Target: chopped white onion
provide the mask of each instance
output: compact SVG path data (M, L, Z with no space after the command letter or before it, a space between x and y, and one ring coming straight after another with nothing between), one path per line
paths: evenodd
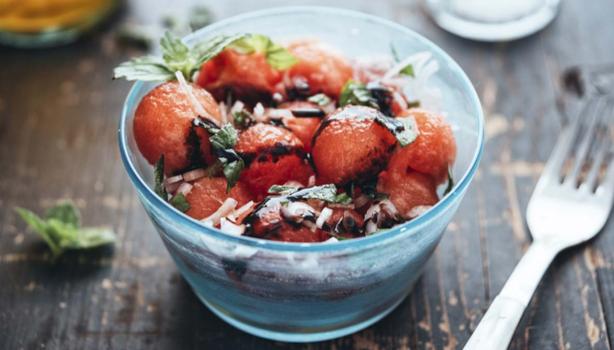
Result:
M205 110L202 105L193 93L192 86L187 83L181 71L178 71L174 73L179 83L181 89L186 96L189 100L192 106L195 113L200 116L207 117L212 120L214 120Z
M383 210L389 215L393 217L397 217L399 214L399 213L396 207L390 200L387 199L382 201L381 200L380 204Z
M377 231L378 229L378 227L376 223L372 221L368 221L365 228L365 234L368 235L369 235Z
M228 108L224 102L220 102L218 106L219 111L220 113L222 124L224 124L228 122Z
M429 205L420 205L414 207L410 210L408 212L406 215L407 218L412 219L413 219L421 215L433 207Z
M332 237L327 240L322 243L334 243L339 241L336 237Z
M175 183L169 184L165 184L165 188L167 193L175 193L179 187L182 183L183 182L177 182Z
M238 236L242 235L245 231L246 227L242 224L238 225L225 218L222 217L220 220L220 230L231 235Z
M211 221L215 225L219 224L221 218L227 216L230 212L234 210L238 202L235 199L228 197L222 204L214 213L200 221Z
M323 208L317 220L316 221L316 226L321 229L326 221L332 216L333 212L333 210L329 208L325 207L326 208Z
M181 194L185 196L189 194L193 187L194 186L186 182L184 182L177 188L176 192L177 194Z
M399 74L402 69L411 64L414 69L414 74L417 75L416 71L421 70L424 65L428 63L428 62L432 56L430 52L420 52L409 56L397 63L384 74L383 80L389 79Z
M281 213L285 218L289 220L297 223L301 223L305 218L309 216L313 216L316 214L316 210L314 208L303 202L291 202L286 205L281 207Z
M247 215L251 212L255 205L254 201L250 201L239 208L238 208L228 215L228 218L238 224L242 223L242 222Z
M263 106L259 101L255 106L253 110L254 116L257 118L264 117L265 110Z
M231 114L242 111L243 110L245 106L243 102L238 100L231 106L230 112Z
M367 210L364 216L364 220L367 221L375 219L381 211L381 207L379 203L375 203L377 204L374 204L370 207Z
M314 175L311 175L308 180L308 187L311 187L315 186L316 182L316 179Z
M206 173L205 169L201 168L193 170L187 172L183 174L183 179L188 182L194 181L203 177L207 174Z
M181 175L177 175L175 176L169 177L165 179L165 185L169 185L172 184L177 183L183 180L183 176Z

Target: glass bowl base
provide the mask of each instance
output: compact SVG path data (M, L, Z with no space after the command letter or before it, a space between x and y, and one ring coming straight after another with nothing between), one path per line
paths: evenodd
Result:
M277 341L297 343L305 343L329 340L339 338L354 333L366 328L382 319L394 310L406 297L401 298L390 307L377 315L361 322L352 325L347 327L339 328L325 331L304 333L298 332L288 332L276 331L259 327L240 321L233 317L223 310L215 306L202 297L195 291L195 293L201 302L212 312L217 316L229 324L245 332L255 336L271 340Z

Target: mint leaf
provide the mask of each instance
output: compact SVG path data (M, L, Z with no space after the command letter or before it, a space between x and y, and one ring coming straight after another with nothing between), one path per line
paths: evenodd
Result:
M108 228L80 227L80 215L78 209L69 201L60 203L47 211L45 220L27 209L19 208L14 208L20 217L25 221L32 230L40 235L50 248L54 259L61 255L66 249L86 249L108 244L115 242L115 234Z
M299 188L295 186L275 185L274 185L269 188L268 193L273 194L280 194L285 195L290 194L296 192Z
M162 58L148 56L136 58L130 61L122 63L114 69L114 79L123 78L130 80L155 81L167 81L175 79L174 72L180 71L190 81L195 73L201 67L203 63L218 55L223 49L234 41L245 36L245 34L227 35L220 35L198 44L191 48L184 44L181 39L173 35L167 31L160 41L160 45L163 53Z
M347 193L343 192L341 193L336 195L335 199L335 203L344 204L350 204L352 201L352 197L350 197Z
M49 247L54 257L60 255L62 250L56 242L55 239L50 236L48 232L48 226L46 222L34 213L26 209L17 207L15 209L24 222L28 225L30 229L40 235Z
M412 64L408 64L399 71L399 74L406 75L411 77L415 77L415 74L414 69Z
M240 177L241 171L244 169L245 165L244 161L241 159L228 162L224 161L220 157L220 159L224 165L223 171L224 175L227 180L227 191L228 193L233 186L237 183Z
M87 249L109 244L114 243L116 239L116 237L114 233L111 229L103 227L88 227L79 229L75 240L66 245L66 248L75 249Z
M174 78L174 74L161 59L149 56L137 58L130 61L122 63L114 69L113 79L125 78L127 80L132 81L136 80L147 81L166 81Z
M380 114L375 118L380 124L390 130L397 139L400 145L404 147L410 144L417 138L418 134L418 128L414 118L413 117L393 118Z
M191 77L196 70L200 69L203 63L211 59L216 56L221 52L228 46L234 42L246 36L246 34L236 34L234 35L223 35L217 36L205 42L199 43L195 45L192 49L192 53L196 60L196 64L193 70L189 76Z
M205 129L210 134L209 138L214 153L218 159L222 166L222 171L227 181L227 192L236 184L245 165L244 161L233 148L236 144L238 137L238 132L229 122L220 128L209 120L198 117L194 121L194 125Z
M80 226L80 217L79 213L74 204L70 201L64 201L47 210L45 217L48 220L52 219L56 219L66 224L76 228Z
M260 53L264 54L268 64L272 67L278 70L282 70L290 68L299 61L286 49L282 46L273 42L269 37L259 34L249 34L237 40L230 45L231 48L242 54Z
M190 209L190 206L186 198L182 193L178 193L170 199L169 203L174 207L180 211L185 213L186 212Z
M307 101L314 103L320 106L325 106L332 102L332 100L326 95L322 93L321 93L308 97Z
M351 80L349 80L344 86L341 92L339 99L339 106L342 107L348 105L362 105L377 108L379 107L376 99L372 96L371 92L367 89L365 84Z
M164 185L164 155L162 155L156 163L154 170L154 192L164 200L167 201L167 194L166 189Z

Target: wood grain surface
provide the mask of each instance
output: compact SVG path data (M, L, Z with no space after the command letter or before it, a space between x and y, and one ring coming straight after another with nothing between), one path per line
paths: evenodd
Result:
M564 111L556 106L573 105L560 86L561 74L568 66L614 62L614 0L564 1L558 18L544 31L522 40L503 44L476 43L452 36L431 23L418 1L304 1L300 4L321 4L356 9L391 19L418 31L445 49L466 71L480 95L487 118L485 154L478 175L413 293L388 317L362 332L337 340L313 344L292 345L264 340L242 333L221 321L202 306L182 279L140 205L120 162L116 138L119 113L130 84L110 81L112 67L138 51L116 44L114 29L123 22L154 23L170 10L180 14L194 1L139 1L128 2L110 22L74 45L44 50L0 49L0 349L456 349L462 346L530 242L523 216L530 194L561 128ZM610 221L602 233L587 245L570 249L559 256L542 282L516 332L510 349L610 349L614 340L614 226ZM47 250L16 216L12 207L20 205L40 212L62 198L71 198L78 204L88 225L111 225L119 235L118 246L87 253L68 253L53 265ZM239 13L274 6L288 5L286 1L200 1L210 7L219 19Z

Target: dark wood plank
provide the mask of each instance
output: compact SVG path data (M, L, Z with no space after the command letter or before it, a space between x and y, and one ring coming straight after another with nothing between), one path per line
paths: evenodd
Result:
M382 3L344 0L334 5L361 10L398 21L434 40L462 65L474 83L486 109L489 139L479 175L411 296L388 317L366 330L335 341L293 346L259 339L241 332L222 322L201 305L177 272L139 204L120 163L116 145L117 118L129 84L109 81L110 69L134 52L116 45L109 25L77 44L56 49L33 51L0 49L0 217L0 348L15 349L23 348L80 349L86 348L329 349L460 349L530 242L522 219L530 193L560 129L560 116L555 106L560 73L568 65L614 61L614 56L607 44L614 31L610 18L614 3L606 0L565 2L558 20L541 34L510 44L481 44L459 39L440 30L426 17L419 3L397 0ZM547 274L515 336L511 349L610 348L614 318L613 227L611 223L589 248L575 248L563 254ZM16 218L12 210L15 204L41 211L60 198L73 198L82 210L88 225L111 224L121 237L116 249L102 249L91 254L71 253L53 265L45 248ZM167 11L185 11L185 7L141 0L128 2L126 13L114 21L156 22ZM219 17L287 3L280 0L256 1L205 1ZM320 0L302 3L330 5ZM182 4L198 3L186 0Z

